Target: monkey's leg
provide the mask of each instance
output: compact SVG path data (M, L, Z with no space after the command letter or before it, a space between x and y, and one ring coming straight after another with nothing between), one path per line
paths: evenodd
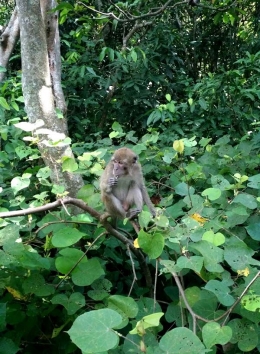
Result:
M121 201L112 193L108 194L106 194L103 199L106 207L106 209L111 216L114 217L125 218L126 216L126 212L123 207Z
M126 204L128 204L130 206L135 206L135 208L131 208L127 213L127 217L130 219L133 218L142 211L143 205L143 200L142 193L138 185L135 184L131 186L128 192L126 199Z

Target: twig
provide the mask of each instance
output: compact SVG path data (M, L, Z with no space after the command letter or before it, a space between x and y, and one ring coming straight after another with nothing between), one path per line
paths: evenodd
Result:
M156 299L157 283L158 277L158 266L159 262L158 259L156 259L155 272L154 288L154 297L153 301L154 300L153 310L155 313Z
M228 310L225 314L214 320L217 321L222 318L226 316L225 320L223 321L222 326L224 326L226 322L229 315L235 307L241 300L242 298L249 289L251 285L255 282L260 275L260 271L257 272L257 273L249 283L238 298L234 303Z
M133 280L129 291L128 296L130 296L135 282L137 281L137 277L136 275L134 263L131 252L129 245L125 246L127 247L129 254L129 255L131 262L133 274Z
M114 3L110 0L109 1L111 4L112 5L120 12L127 18L130 19L129 14L128 14L124 11L115 3Z
M193 332L196 333L196 320L198 319L203 321L204 322L215 322L220 320L225 317L226 317L222 324L222 326L224 326L226 322L229 315L235 307L238 304L249 289L251 285L255 282L258 277L260 277L260 271L257 272L257 273L249 283L231 307L223 314L217 318L212 319L214 320L209 320L205 318L202 317L194 312L189 304L187 299L185 295L185 293L178 276L177 273L173 272L168 268L164 265L172 275L174 278L179 291L182 298L193 320Z
M144 21L141 23L136 22L136 23L128 33L125 37L124 35L123 41L123 45L122 49L125 49L127 44L127 43L131 37L138 29L152 24L154 22L150 21Z
M114 14L113 12L105 13L97 10L91 7L90 7L79 1L78 3L79 3L90 10L98 14L106 17L109 18L115 19L120 22L131 22L149 17L155 17L159 15L163 12L169 7L170 3L174 1L175 0L168 0L164 5L157 10L148 12L148 13L137 16L131 15L130 17L128 14L127 19L121 19ZM187 4L187 0L182 1L178 2L171 6L171 8L173 8L179 5L186 4ZM122 9L120 12L122 13Z
M68 273L64 275L64 276L61 280L55 287L56 289L59 288L59 287L63 282L72 272L81 261L86 255L90 249L97 241L97 240L106 234L106 232L101 233L99 236L96 237L96 238L87 249L74 265L69 271Z

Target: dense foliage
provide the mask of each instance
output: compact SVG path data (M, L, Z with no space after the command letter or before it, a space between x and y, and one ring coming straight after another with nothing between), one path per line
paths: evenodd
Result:
M68 158L63 160L63 170L82 174L86 183L77 196L100 213L105 209L100 201L99 178L112 152L119 146L129 146L139 155L149 194L158 212L153 220L146 207L139 216L140 231L137 236L130 223L121 221L119 230L145 256L146 268L127 244L107 233L103 225L86 212L74 216L68 205L54 210L0 219L0 332L0 353L97 353L101 354L138 353L156 354L213 353L241 354L245 352L256 353L260 351L259 315L260 303L259 257L260 225L259 207L260 197L259 69L260 65L259 26L260 4L247 0L234 2L217 0L192 7L185 3L166 10L149 25L134 33L127 46L123 47L123 37L132 27L132 23L123 23L93 12L92 7L102 12L119 11L108 2L94 4L90 1L76 3L72 1L59 4L61 27L63 65L62 70L64 90L67 99L70 134L76 159ZM49 169L45 166L26 122L20 76L20 55L18 50L13 56L7 77L0 87L1 150L0 155L0 213L42 206L66 195L66 191L51 183ZM161 5L156 2L116 2L121 11L137 16ZM1 18L6 19L7 7L1 10Z

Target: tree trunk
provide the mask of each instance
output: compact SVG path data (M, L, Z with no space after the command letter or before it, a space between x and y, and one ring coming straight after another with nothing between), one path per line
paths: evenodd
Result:
M30 123L43 121L44 125L41 129L35 130L34 134L39 140L38 147L46 165L49 166L52 172L52 182L58 185L63 185L69 193L70 197L75 197L77 191L83 185L83 181L80 175L62 172L61 160L65 157L74 158L70 145L66 142L56 145L49 142L52 141L63 140L67 135L66 106L61 86L60 73L60 60L59 37L57 25L57 14L51 13L50 15L48 11L56 5L50 0L42 0L42 8L39 0L17 0L17 5L20 28L21 47L22 59L22 84L25 103L25 107L28 117ZM57 107L63 114L63 118L58 118L56 112Z

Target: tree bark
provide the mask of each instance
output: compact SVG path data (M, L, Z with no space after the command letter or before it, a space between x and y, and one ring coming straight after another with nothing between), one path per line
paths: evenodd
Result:
M22 67L22 85L26 111L30 124L42 120L44 125L41 129L35 130L33 134L38 138L38 147L45 163L52 170L52 182L58 185L63 185L71 197L75 197L78 190L83 185L83 181L80 175L62 172L62 160L65 156L74 158L70 145L66 143L52 145L51 141L63 139L67 136L66 106L61 86L60 73L60 59L59 38L57 24L57 14L47 12L52 8L53 4L52 0L42 0L42 9L40 0L17 0L17 5L20 28ZM58 118L56 112L57 107L63 112L63 118Z

